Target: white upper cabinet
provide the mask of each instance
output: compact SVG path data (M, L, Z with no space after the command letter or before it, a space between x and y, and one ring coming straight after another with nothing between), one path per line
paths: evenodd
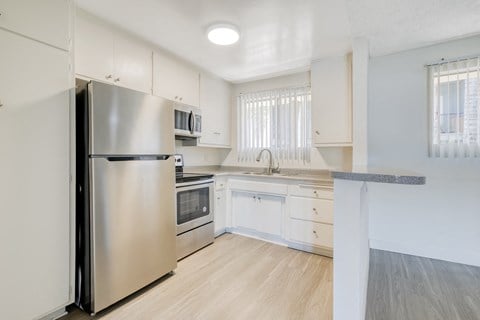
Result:
M159 52L154 52L153 57L153 94L159 96L182 103L193 106L199 106L199 72L175 59Z
M28 37L65 50L69 50L71 39L72 0L45 0L41 1L35 0L2 0L0 3L0 27L5 29L10 30Z
M105 82L109 82L116 85L148 93L152 93L152 51L146 46L132 38L119 32L104 24L95 18L81 11L77 11L75 42L75 71L78 75Z
M352 119L351 96L351 57L349 56L341 57L328 58L312 62L311 71L312 107L312 130L313 144L318 147L325 146L350 146L352 143Z
M231 85L222 79L214 78L206 74L202 73L200 77L200 106L202 110L202 136L199 141L200 146L224 147L231 148Z
M117 85L133 89L147 93L152 93L152 50L144 45L135 42L133 39L124 37L117 34L114 39L114 81Z
M112 30L108 27L98 22L91 17L77 12L75 31L75 71L77 74L101 81L113 81L114 65L114 38Z

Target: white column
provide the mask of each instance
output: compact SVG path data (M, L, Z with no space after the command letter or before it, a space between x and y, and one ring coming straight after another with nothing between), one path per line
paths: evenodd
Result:
M352 165L353 169L364 167L368 164L368 151L367 120L368 114L367 110L368 94L368 74L369 48L368 41L363 38L355 38L353 42L352 69L352 88L353 94L352 98L353 114L353 146Z

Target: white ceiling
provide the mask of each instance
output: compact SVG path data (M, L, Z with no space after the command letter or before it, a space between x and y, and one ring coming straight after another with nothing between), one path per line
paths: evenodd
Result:
M376 56L424 46L468 35L480 34L480 0L346 0L349 18L353 37L366 37L369 41L371 55Z
M372 55L379 55L403 50L480 32L480 0L196 0L76 0L79 7L171 52L189 62L232 82L241 82L307 69L312 60L328 56L341 55L351 50L351 37L366 37L370 43ZM216 46L207 41L205 31L213 22L228 22L237 25L242 33L239 43L226 47Z

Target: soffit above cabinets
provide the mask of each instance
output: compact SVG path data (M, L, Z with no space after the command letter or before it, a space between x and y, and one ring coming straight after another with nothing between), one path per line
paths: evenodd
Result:
M351 39L357 37L368 38L372 55L381 55L431 44L480 32L480 0L472 0L297 0L141 0L137 1L121 0L75 0L79 7L172 53L187 61L229 81L240 82L296 72L308 69L312 60L342 55L351 50ZM240 28L240 42L230 46L218 46L209 42L206 36L207 27L216 22L228 22Z

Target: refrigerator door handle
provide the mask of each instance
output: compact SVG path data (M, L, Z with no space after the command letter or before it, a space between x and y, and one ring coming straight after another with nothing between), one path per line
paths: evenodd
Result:
M121 161L131 161L152 160L167 160L172 156L170 155L143 155L141 156L109 156L105 157L108 161L112 162Z

